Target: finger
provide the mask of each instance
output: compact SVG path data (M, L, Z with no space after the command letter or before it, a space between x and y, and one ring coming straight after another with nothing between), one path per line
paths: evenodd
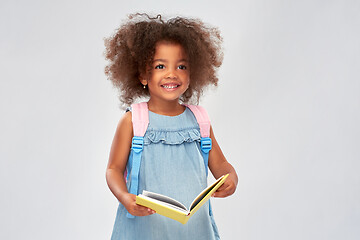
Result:
M220 191L218 191L214 193L214 197L219 197L221 198L229 196L234 192L234 190L232 186L228 186L228 187Z
M216 192L222 191L228 187L230 185L228 184L224 184L222 185L218 188Z
M217 192L221 192L225 190L229 185L230 184L226 184L226 182L218 188L218 189L210 196L215 197Z
M156 211L149 208L148 207L148 211L149 215L153 215L152 214L156 213Z
M136 205L135 209L134 209L136 213L137 211L138 216L145 216L150 215L156 213L155 211L151 209L140 205Z

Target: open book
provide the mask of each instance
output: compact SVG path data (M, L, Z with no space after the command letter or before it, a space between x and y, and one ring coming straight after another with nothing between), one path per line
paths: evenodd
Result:
M170 218L180 222L180 223L185 224L189 219L211 196L225 181L229 174L223 176L217 180L212 184L202 191L193 201L188 209L181 203L176 200L166 196L159 194L150 192L144 190L142 194L136 196L136 203L154 210L159 214Z

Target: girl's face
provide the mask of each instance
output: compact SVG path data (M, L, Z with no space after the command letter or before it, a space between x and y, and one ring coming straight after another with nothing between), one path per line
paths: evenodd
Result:
M146 79L141 80L142 84L147 85L149 90L150 96L153 100L160 100L171 101L178 100L181 95L188 89L190 80L190 72L188 59L184 49L180 44L163 41L157 42L154 58L151 67L152 67L150 76Z

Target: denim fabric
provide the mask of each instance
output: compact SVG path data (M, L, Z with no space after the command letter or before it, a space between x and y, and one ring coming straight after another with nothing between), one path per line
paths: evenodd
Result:
M188 207L196 196L207 186L207 180L204 163L200 148L200 129L195 117L192 113L190 109L187 108L182 114L173 117L161 115L149 111L149 125L144 137L144 146L140 170L139 183L139 193L146 190L166 195L179 201ZM132 219L126 217L127 212L123 205L119 203L111 240L129 240L136 239L157 240L176 239L183 240L190 239L205 240L219 239L218 231L213 217L209 215L209 201L190 218L188 222L184 225L176 221L157 214L143 217L136 217ZM129 162L131 162L132 157L130 153ZM131 179L126 184L130 185Z

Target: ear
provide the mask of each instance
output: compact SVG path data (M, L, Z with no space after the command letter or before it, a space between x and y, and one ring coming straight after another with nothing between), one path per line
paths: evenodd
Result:
M141 75L139 77L139 81L140 81L143 86L144 84L144 86L148 84L148 82L146 78Z

